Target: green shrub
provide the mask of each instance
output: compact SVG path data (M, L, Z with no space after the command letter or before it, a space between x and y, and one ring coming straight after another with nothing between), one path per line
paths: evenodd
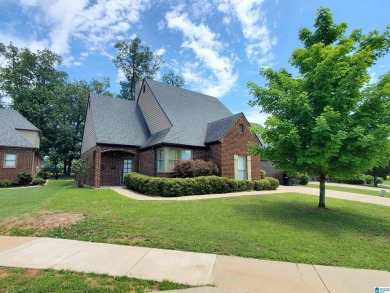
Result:
M266 171L262 169L260 171L260 179L265 179L266 175Z
M81 160L73 160L71 168L71 172L74 173L76 184L77 182L78 187L84 187L84 186L87 182L89 175L89 171L90 169L87 163L84 161L80 159Z
M31 180L32 182L32 177L30 173L28 172L19 172L17 175L17 180L20 185L26 185L30 184Z
M0 182L0 187L8 187L12 185L12 181L8 179L5 179Z
M160 178L156 177L158 178L150 178L147 185L147 190L146 194L153 196L158 196L162 194L164 178Z
M237 189L235 190L233 190L234 193L234 191L238 192L245 191L250 191L254 189L254 182L249 180L235 180L237 183Z
M46 181L45 179L37 177L38 178L34 178L31 183L33 185L43 185Z
M299 179L299 184L302 185L307 185L309 181L309 177L307 175L303 174L302 174Z
M254 190L259 191L266 190L270 190L271 188L271 184L269 180L267 179L262 179L254 181Z
M365 180L364 175L356 175L358 176L346 177L333 177L331 178L331 182L338 183L357 184L355 185L365 184L366 181Z
M383 183L384 179L385 178L379 177L377 177L377 183L379 184Z
M192 195L199 194L203 194L224 193L242 191L248 191L253 190L255 183L249 180L235 180L224 177L212 176L203 176L192 178L169 178L151 177L134 172L130 172L125 176L124 181L127 188L145 194L156 196L171 197ZM268 188L272 190L273 186L269 180L265 180L268 182Z
M51 176L51 173L48 171L40 171L39 173L38 171L37 178L42 178L46 180Z
M278 179L271 177L267 177L264 179L267 179L270 183L270 190L276 190L278 188L280 184Z

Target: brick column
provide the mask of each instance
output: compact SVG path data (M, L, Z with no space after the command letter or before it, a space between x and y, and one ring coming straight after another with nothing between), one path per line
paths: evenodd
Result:
M98 146L95 151L95 171L93 184L95 188L99 188L101 184L101 154L100 149Z

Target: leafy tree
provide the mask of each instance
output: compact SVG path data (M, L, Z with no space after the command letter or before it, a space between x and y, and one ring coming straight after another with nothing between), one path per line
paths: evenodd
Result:
M55 167L63 161L64 173L69 174L72 160L79 157L84 124L84 116L86 112L87 99L90 92L114 96L108 91L111 81L106 77L101 81L94 79L89 83L83 80L70 82L65 72L56 70L55 65L60 64L62 60L60 56L46 49L35 53L26 48L20 49L11 44L7 46L0 43L0 57L4 59L4 63L0 71L0 93L12 100L12 107L20 113L41 130L43 136L41 140L41 150L44 156L49 156Z
M6 97L12 100L11 106L42 131L43 135L41 142L41 149L44 154L48 152L50 143L53 139L49 134L48 128L53 119L53 105L57 104L58 91L67 79L67 74L54 68L62 62L62 58L58 55L46 49L34 53L26 48L20 49L16 47L11 43L7 46L0 43L0 55L4 60L3 67L0 68L0 89Z
M108 90L110 87L110 79L107 77L103 77L103 80L101 81L97 80L93 78L91 82L90 83L91 92L93 92L97 94L102 94L108 96L113 96L115 95Z
M134 100L135 98L135 88L137 81L143 78L153 78L155 74L159 69L162 62L161 56L156 54L147 46L142 44L140 39L136 37L129 43L122 41L116 43L115 47L118 51L113 60L116 67L122 70L127 80L127 81L120 81L121 89L120 94L117 96L120 98Z
M389 107L388 97L384 99L379 98L377 87L369 87L374 94L362 94L362 89L371 80L367 70L390 50L390 26L381 35L377 30L364 35L361 30L354 30L350 35L346 36L347 23L335 24L329 9L319 8L313 32L305 28L300 30L299 37L305 47L293 50L290 62L300 73L295 77L284 68L277 71L270 68L260 70L260 74L268 81L264 88L252 82L247 83L254 98L249 105L260 105L264 112L272 114L265 123L265 128L258 131L268 146L261 148L251 145L250 150L275 164L278 169L283 169L292 173L303 172L319 177L320 185L319 208L325 208L325 183L328 176L352 175L360 173L375 166L383 157L383 150L390 148L389 142L390 128L388 121ZM375 111L380 109L382 117L378 117Z
M162 79L163 83L169 84L177 87L181 87L184 85L185 81L183 77L179 75L175 75L171 70L170 72L163 75Z

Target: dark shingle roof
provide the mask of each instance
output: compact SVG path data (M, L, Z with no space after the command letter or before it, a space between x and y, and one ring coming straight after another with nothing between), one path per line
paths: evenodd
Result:
M90 93L90 105L92 113L96 136L96 142L101 143L123 145L142 146L149 135L150 135L139 106L135 101L132 101Z
M16 130L18 129L23 130L28 130L35 131L39 132L38 128L37 128L25 118L15 110L10 110L0 109L0 146L19 147L32 148L36 148Z
M241 115L244 115L241 113L239 113L234 115L212 122L208 124L207 132L206 136L205 143L210 143L220 141L233 124L234 124Z
M197 146L205 146L205 140L208 127L208 123L233 115L217 98L176 87L161 83L146 78L147 85L148 84L161 107L169 119L173 126L169 128L166 132L155 134L156 136L146 142L143 147L146 147L162 143Z

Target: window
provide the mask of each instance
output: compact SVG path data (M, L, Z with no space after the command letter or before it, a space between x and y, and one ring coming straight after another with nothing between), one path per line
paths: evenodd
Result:
M180 160L191 160L192 158L192 150L169 148L165 148L159 149L157 155L157 171L160 172L170 172L172 171L174 167L176 162Z
M158 162L157 171L160 172L164 172L164 149L160 149L159 151L158 149Z
M238 174L238 179L242 180L247 179L247 167L246 160L247 162L246 156L238 156L237 168Z
M244 132L244 125L243 124L239 124L239 130L240 134L243 134Z
M4 167L9 168L14 168L16 167L16 163L17 155L15 154L5 154L4 161Z

